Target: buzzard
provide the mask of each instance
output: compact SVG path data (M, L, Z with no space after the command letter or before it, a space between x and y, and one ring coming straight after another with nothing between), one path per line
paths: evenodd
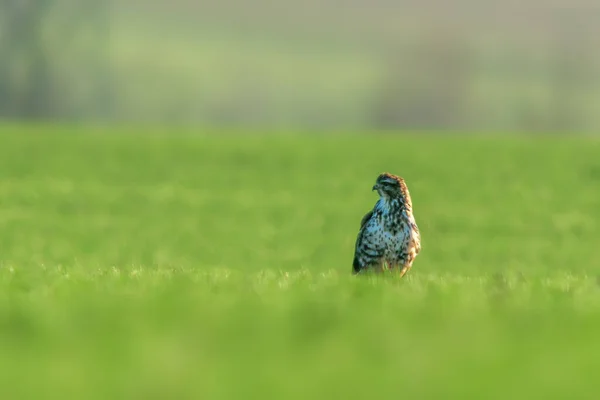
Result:
M373 209L366 214L362 219L356 243L353 264L353 274L370 269L380 272L387 269L399 268L401 278L405 275L412 266L414 260L421 250L420 233L413 214L411 197L405 182L403 178L389 173L383 173L378 176L375 184L372 189L377 191L380 197Z

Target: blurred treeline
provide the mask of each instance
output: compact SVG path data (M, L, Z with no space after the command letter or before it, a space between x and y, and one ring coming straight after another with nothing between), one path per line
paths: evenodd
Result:
M230 0L209 1L171 0L0 0L0 118L21 119L187 123L247 127L336 129L341 128L439 129L480 131L577 132L600 132L600 3L595 0L526 0L516 3L473 0L306 0L302 1Z

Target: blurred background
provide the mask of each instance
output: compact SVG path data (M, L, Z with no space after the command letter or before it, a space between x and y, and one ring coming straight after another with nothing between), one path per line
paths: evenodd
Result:
M3 0L0 4L0 118L7 120L34 120L140 122L249 128L325 130L336 129L460 130L475 132L550 132L571 133L600 132L600 3L596 0L525 0L521 2L472 0L305 0L301 1L233 0L203 1L177 0Z

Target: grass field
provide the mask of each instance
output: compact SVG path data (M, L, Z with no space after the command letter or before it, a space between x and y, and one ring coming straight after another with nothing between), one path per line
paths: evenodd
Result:
M42 398L215 399L356 399L375 398L574 399L597 398L600 359L600 142L589 139L353 135L320 137L314 136L191 135L170 131L156 133L3 126L0 130L0 399ZM353 246L361 216L377 201L370 189L377 174L386 170L406 177L423 239L423 250L406 278L350 275Z

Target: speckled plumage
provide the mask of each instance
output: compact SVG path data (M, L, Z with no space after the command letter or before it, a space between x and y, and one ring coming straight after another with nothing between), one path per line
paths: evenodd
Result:
M421 250L420 233L413 214L412 202L410 194L403 178L387 173L379 175L372 190L377 190L380 197L372 210L363 217L356 242L353 264L353 274L372 268L378 271L389 269L399 268L401 277L405 275L412 266L414 260Z

